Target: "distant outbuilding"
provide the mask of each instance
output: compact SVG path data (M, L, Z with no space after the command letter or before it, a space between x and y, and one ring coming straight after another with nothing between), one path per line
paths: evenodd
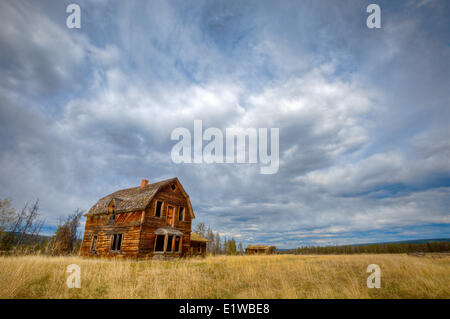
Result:
M245 253L249 255L254 254L273 254L276 248L275 246L261 245L248 245L246 249Z
M199 255L204 257L206 256L207 244L210 240L207 239L203 237L199 234L194 232L191 232L191 238L190 255L193 256Z

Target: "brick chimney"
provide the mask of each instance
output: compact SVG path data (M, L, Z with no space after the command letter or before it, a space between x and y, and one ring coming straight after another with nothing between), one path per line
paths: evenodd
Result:
M146 187L144 186L148 185L148 182L150 182L146 179L142 179L141 184L141 188Z

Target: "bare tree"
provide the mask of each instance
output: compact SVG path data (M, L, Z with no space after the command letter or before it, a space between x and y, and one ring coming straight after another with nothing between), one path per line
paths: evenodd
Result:
M215 237L214 233L211 228L212 227L208 227L207 234L207 240L208 238L209 242L207 242L207 251L210 253L215 255L216 253L214 249L214 237Z
M32 206L26 212L26 208L28 204L27 203L22 211L26 213L22 214L21 215L21 221L18 225L18 228L15 230L19 233L19 237L16 243L15 248L16 249L23 243L27 241L28 237L29 237L28 234L31 229L34 229L34 224L38 216L39 204L39 200L36 200ZM23 225L22 221L24 221Z
M10 199L6 198L2 200L0 200L0 247L3 248L3 243L6 238L8 234L7 232L10 228L12 223L13 223L16 211L11 207L11 203Z
M8 220L7 224L3 231L3 235L1 239L1 248L5 250L9 250L13 247L15 252L28 243L29 245L32 239L38 238L40 232L44 223L43 221L38 221L39 212L39 200L36 200L30 207L27 202L24 206L21 211L17 212L9 207L9 200L5 203L3 200L3 206L9 208Z
M75 212L67 217L66 221L58 226L55 236L53 237L48 246L48 252L53 255L65 255L73 253L77 247L77 243L79 240L79 236L78 229L80 221L83 215L83 211L76 209Z
M20 229L24 219L27 213L27 208L28 204L27 202L20 212L16 212L15 211L13 220L7 232L2 241L2 248L6 250L10 250L12 246L17 240L17 234Z
M241 255L244 253L243 246L242 242L239 242L238 246L238 250Z
M221 238L219 233L217 232L215 236L215 238L214 249L216 254L220 254L222 253L221 246Z
M29 232L29 237L28 239L30 243L37 242L39 238L39 235L45 223L45 220L39 220L34 224L32 229L30 233Z
M196 227L194 231L201 235L201 236L205 237L206 235L206 227L204 223L200 222L200 223L196 225Z

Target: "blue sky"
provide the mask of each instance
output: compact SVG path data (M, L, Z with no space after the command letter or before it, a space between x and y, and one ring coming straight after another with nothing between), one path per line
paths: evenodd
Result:
M42 214L50 228L77 208L87 210L101 197L118 189L139 185L143 177L152 181L177 176L189 193L197 218L225 236L246 243L270 243L282 248L319 244L324 245L422 238L450 237L450 62L450 4L446 1L380 1L382 29L368 29L366 8L370 1L80 1L82 29L67 29L65 8L71 1L19 1L0 2L0 198L10 197L19 209L26 201L40 198ZM193 128L193 120L203 120L203 127L280 128L280 167L276 175L260 175L258 164L174 164L169 153L175 142L169 138L175 127Z

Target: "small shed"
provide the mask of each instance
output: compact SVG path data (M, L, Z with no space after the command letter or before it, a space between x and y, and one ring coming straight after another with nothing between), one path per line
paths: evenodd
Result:
M275 246L261 245L248 245L246 249L245 253L249 255L252 254L273 254L276 248Z
M210 241L199 234L194 232L191 232L191 236L190 241L191 241L190 252L191 256L200 256L205 257L206 255L206 243Z

